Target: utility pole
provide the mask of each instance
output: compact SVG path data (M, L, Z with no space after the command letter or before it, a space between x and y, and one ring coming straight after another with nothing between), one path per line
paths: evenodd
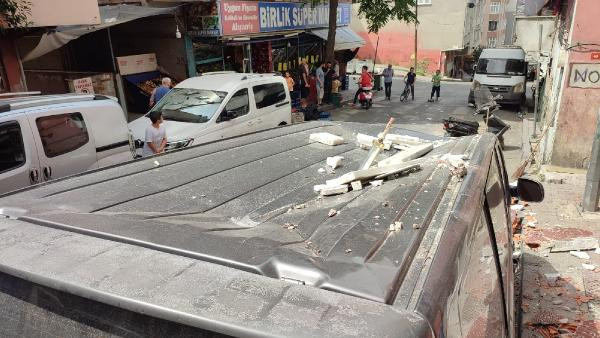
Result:
M418 48L418 0L415 0L415 31L414 50L414 62L415 74L417 70L418 56L417 58Z

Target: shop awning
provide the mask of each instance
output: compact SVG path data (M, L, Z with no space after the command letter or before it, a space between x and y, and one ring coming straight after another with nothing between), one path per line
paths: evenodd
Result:
M69 42L78 38L86 34L141 18L172 13L176 10L177 7L156 8L144 6L139 6L122 4L113 6L100 6L101 23L97 25L59 26L51 32L45 33L36 47L23 58L23 62L35 59L63 46Z
M350 27L345 26L343 27L337 27L336 32L335 45L334 50L350 50L358 48L363 46L366 44L363 38L353 31ZM327 28L323 29L314 29L310 32L324 40L327 40L328 34L328 29Z

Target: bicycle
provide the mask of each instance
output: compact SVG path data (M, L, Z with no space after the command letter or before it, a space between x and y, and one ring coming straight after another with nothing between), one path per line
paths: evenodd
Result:
M403 92L400 97L400 101L403 102L408 99L408 98L411 94L411 86L405 82L405 88Z

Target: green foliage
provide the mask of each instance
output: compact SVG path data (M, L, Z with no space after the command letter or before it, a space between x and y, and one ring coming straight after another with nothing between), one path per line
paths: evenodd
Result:
M476 62L478 61L483 50L481 46L479 46L474 49L472 54L475 61Z
M417 22L417 18L414 11L415 5L415 0L358 0L359 6L359 16L363 17L366 19L369 31L376 33L388 23L389 21L396 20L407 22Z
M31 12L31 2L27 0L0 0L0 32L4 31L7 28L12 28L25 27L29 24L28 20L28 16Z

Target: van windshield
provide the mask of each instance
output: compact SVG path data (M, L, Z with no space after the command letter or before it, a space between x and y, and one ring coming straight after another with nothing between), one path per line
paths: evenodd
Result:
M526 75L525 62L524 60L514 59L501 59L492 58L488 59L480 59L478 63L477 69L477 73L481 74L500 75L518 76L522 76Z
M164 120L195 123L204 123L209 121L214 115L228 93L209 90L185 88L174 88L152 108L150 112L157 111L161 111Z

